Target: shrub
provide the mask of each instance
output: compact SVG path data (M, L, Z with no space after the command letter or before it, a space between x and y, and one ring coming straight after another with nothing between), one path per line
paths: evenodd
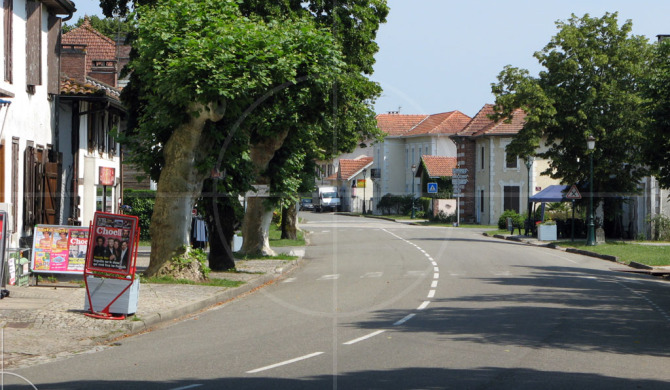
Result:
M512 223L515 228L522 228L524 225L524 217L516 212L512 210L505 210L498 220L498 226L500 230L507 230L507 218L512 218Z
M444 223L451 223L456 222L456 217L455 213L449 214L445 213L442 209L431 219L433 222Z
M662 214L659 214L653 217L647 217L647 222L651 223L653 227L653 233L652 240L663 241L670 241L670 217Z
M156 191L150 190L142 190L124 189L124 199L123 197L124 206L129 206L126 208L125 214L137 216L139 218L140 236L141 240L150 240L150 233L149 229L155 201Z

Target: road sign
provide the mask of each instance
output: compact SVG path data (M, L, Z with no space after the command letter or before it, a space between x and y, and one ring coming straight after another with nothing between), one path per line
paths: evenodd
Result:
M255 184L251 186L253 187L255 191L249 191L246 193L246 197L269 197L270 195L270 186L268 185Z
M427 192L430 193L437 193L438 191L438 187L437 183L427 183Z
M464 179L452 179L452 185L464 185L468 183L468 180Z
M453 175L452 177L452 181L454 179L468 179L468 176L466 175Z
M452 169L452 174L455 175L463 175L467 174L468 170L467 168L456 168Z
M565 196L568 199L581 199L582 197L579 191L576 186L577 185L572 185L572 186Z

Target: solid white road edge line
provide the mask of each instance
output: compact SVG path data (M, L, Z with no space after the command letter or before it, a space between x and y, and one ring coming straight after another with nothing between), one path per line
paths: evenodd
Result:
M347 342L343 343L343 345L351 345L356 343L370 338L385 332L385 330L378 330L367 335L360 337L356 339L351 340Z
M324 353L325 352L318 352L300 357L282 362L267 366L252 370L245 372L249 374L257 373L259 372L268 370L282 366L290 364L318 356Z

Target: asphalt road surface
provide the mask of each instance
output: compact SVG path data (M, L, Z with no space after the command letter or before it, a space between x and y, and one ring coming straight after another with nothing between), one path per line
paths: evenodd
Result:
M410 226L386 221L305 212L303 228L311 233L303 267L271 286L187 320L121 341L119 346L17 371L4 378L5 388L31 388L18 375L41 389L113 388L126 389L609 389L670 389L670 290L668 282L655 278L612 271L612 262L484 237L477 230Z

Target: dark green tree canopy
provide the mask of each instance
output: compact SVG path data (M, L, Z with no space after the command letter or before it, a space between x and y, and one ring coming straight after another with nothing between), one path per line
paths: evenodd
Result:
M654 47L654 53L646 82L645 96L648 98L651 121L645 151L646 161L653 170L664 188L670 188L670 40L664 39Z
M597 18L586 15L580 18L574 15L566 21L557 22L558 32L544 48L534 54L543 68L538 77L533 77L525 70L507 66L498 77L498 83L491 85L496 98L497 119L509 117L514 109L523 108L527 114L526 124L508 147L508 153L522 157L536 155L550 160L550 168L544 173L567 183L583 183L588 180L587 137L596 137L596 147L593 153L595 164L595 182L598 192L634 192L639 179L649 173L645 167L642 147L644 143L647 118L645 111L645 101L640 92L650 53L650 46L645 37L631 35L632 22L628 21L619 26L616 13ZM546 151L537 151L543 138L547 146Z

